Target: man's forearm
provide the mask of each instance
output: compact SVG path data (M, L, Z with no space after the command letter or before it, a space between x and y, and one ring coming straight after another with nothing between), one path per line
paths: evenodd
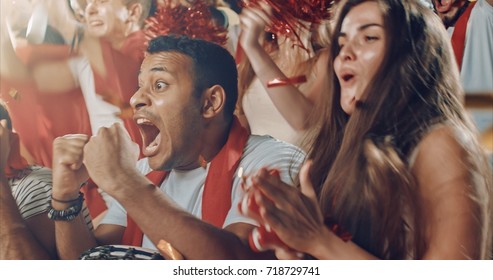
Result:
M56 246L60 259L78 259L83 252L98 245L96 240L93 234L87 226L81 211L75 219L71 221L55 221L55 226ZM62 209L68 207L65 205L61 205L54 201L52 201L54 209Z
M0 176L0 259L50 259L54 257L49 255L45 248L43 248L28 228L19 212L17 205L12 195L11 189L5 177L2 173Z
M132 188L128 188L115 196L142 230L151 240L155 245L161 240L167 241L187 259L251 259L257 257L244 243L241 239L234 234L225 230L217 228L196 218L192 215L184 211L177 206L156 187L144 181L138 179L132 181Z

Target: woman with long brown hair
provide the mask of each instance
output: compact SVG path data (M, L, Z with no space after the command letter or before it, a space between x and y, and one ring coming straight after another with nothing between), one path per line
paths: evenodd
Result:
M340 3L331 49L331 95L323 95L328 98L317 136L309 154L309 160L300 173L300 188L290 188L264 169L252 176L253 186L249 194L260 205L261 223L268 225L291 250L276 246L277 256L281 258L296 257L292 252L301 252L319 259L479 259L491 257L492 192L491 171L461 102L462 92L457 69L446 32L435 14L415 0L351 0Z

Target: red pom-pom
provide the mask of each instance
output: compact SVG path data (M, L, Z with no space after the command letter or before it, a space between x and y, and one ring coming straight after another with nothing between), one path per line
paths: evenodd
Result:
M170 0L165 0L162 4L158 6L154 16L148 18L145 22L144 32L148 41L158 36L171 34L188 36L188 37L201 39L213 42L224 46L227 41L227 30L223 27L215 25L207 5L201 0L197 0L189 8L180 4L175 4Z
M257 5L261 1L265 2L272 7L273 13L272 23L266 31L279 35L292 36L298 40L303 47L299 36L296 31L296 25L306 29L311 28L298 21L301 20L310 24L313 23L317 24L324 20L330 19L331 13L331 8L336 0L250 0L247 3L242 0L241 4L244 8L250 5Z

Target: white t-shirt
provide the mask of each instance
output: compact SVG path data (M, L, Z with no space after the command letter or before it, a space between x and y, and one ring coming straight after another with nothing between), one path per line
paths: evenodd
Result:
M464 51L462 61L461 78L462 84L466 94L473 95L479 93L493 93L493 7L484 0L478 0L471 12L467 25ZM468 110L481 133L485 132L493 126L493 115L490 108L468 108Z
M493 92L493 7L488 4L485 0L478 0L471 12L467 25L465 43L462 63L461 76L465 92L470 94L479 93L489 93Z
M300 168L305 156L304 152L298 148L292 145L267 136L261 136L251 135L246 145L238 168L242 167L244 171L244 175L249 175L254 173L262 167L275 168L280 171L281 179L288 184L293 184L293 180L297 177ZM206 169L200 167L196 169L187 171L182 171L172 170L159 188L182 208L198 218L201 218L202 197L204 185L209 167L209 164ZM231 208L228 213L222 228L232 224L241 222L255 225L257 224L253 219L243 216L240 214L237 206L243 197L244 192L240 186L240 179L235 175L233 182L231 197ZM109 209L101 223L127 226L127 217L125 209L119 203L115 202ZM138 162L137 167L143 174L148 174L151 170L145 157ZM142 247L152 249L156 248L149 239L144 235Z

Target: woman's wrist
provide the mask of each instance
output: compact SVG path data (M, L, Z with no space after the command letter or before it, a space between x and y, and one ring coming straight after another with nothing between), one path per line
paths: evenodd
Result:
M245 44L241 44L243 45L241 46L246 55L250 57L251 56L258 55L258 52L265 51L261 44L257 41L253 41L255 42L249 42Z
M316 238L312 239L311 246L308 248L306 253L318 259L333 259L332 255L333 251L332 244L334 239L339 237L334 234L329 228L324 225L321 229L319 236Z

